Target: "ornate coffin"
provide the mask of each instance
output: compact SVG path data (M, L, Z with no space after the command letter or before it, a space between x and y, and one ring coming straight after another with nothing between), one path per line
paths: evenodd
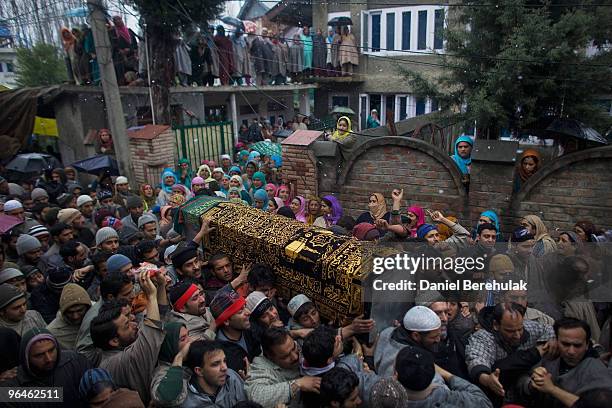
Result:
M373 247L352 238L337 236L326 230L307 226L303 223L239 204L212 197L198 197L181 206L177 222L189 238L199 229L201 219L207 219L215 229L204 246L207 253L225 252L238 264L251 262L268 264L276 271L279 291L283 298L288 299L299 293L304 293L316 303L322 315L328 319L335 320L360 315L363 311L362 284L367 274L362 266L362 261L369 258Z

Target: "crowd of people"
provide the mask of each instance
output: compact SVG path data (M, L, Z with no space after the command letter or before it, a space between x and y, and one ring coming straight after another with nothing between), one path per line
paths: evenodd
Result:
M281 157L251 150L248 143L232 157L228 155L193 166L186 158L161 173L159 185L144 184L134 193L126 177L101 174L92 184L82 186L75 168L54 168L35 178L12 184L0 177L1 217L5 226L0 254L0 339L4 357L0 363L0 387L62 387L65 406L134 407L155 406L214 407L448 407L452 406L605 407L612 399L610 303L593 301L585 297L589 290L606 283L605 270L610 253L595 244L603 234L590 220L577 220L573 229L553 235L538 215L526 215L509 235L502 233L500 216L493 210L485 211L468 231L455 217L407 203L402 189L371 194L362 214L354 218L344 212L343 205L334 195L305 197L284 181ZM193 238L175 232L173 218L182 204L201 196L221 197L233 202L362 241L413 243L431 256L486 257L486 269L466 272L474 281L516 281L554 273L542 279L547 297L533 299L525 289L486 290L467 300L453 292L421 290L387 327L373 316L359 316L347 322L326 322L315 301L302 292L287 300L278 295L276 271L266 264L238 264L226 253L209 253L203 243L216 227L205 220ZM525 182L538 169L539 155L525 151L517 166L517 183ZM453 158L463 173L469 173L472 139L459 137ZM106 133L97 148L112 152L112 138Z

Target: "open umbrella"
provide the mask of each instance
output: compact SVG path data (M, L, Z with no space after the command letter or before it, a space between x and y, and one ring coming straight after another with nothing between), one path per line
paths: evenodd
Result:
M340 106L336 106L332 111L331 113L341 114L350 115L355 115L355 113L351 108L347 107Z
M258 152L262 155L271 156L276 155L281 156L282 152L281 144L272 142L260 141L261 142L254 143L251 147L251 149Z
M245 30L245 26L242 20L239 19L234 17L229 16L225 16L220 19L220 20L225 23L234 27L239 28L244 32Z
M0 214L0 234L3 234L9 231L16 226L22 224L24 221L12 215Z
M577 120L571 119L556 119L545 129L546 133L552 137L569 137L581 140L592 142L599 144L608 144L608 141L594 129Z
M41 172L50 167L51 165L50 155L46 155L35 153L28 153L26 154L20 154L16 156L7 164L6 169L21 173L34 173Z
M94 175L98 175L103 172L108 171L110 175L117 176L119 175L119 168L116 160L112 157L108 155L97 155L80 161L74 162L71 166L78 170Z
M328 22L328 26L346 26L351 25L352 27L353 23L352 20L348 17L336 17L332 19Z

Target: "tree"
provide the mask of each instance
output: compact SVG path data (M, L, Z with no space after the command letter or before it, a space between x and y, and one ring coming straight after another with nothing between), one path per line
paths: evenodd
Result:
M479 130L494 139L503 127L519 134L522 129L532 128L543 119L554 117L568 117L582 121L604 130L611 124L610 118L597 105L598 96L609 94L612 90L611 70L612 54L610 48L612 11L610 6L588 6L599 2L592 0L581 1L569 0L485 0L462 2L463 7L452 8L444 34L446 43L445 52L440 59L444 66L442 75L433 81L412 70L402 69L418 96L435 97L443 108L456 112L468 123L477 122ZM589 46L596 46L597 53L593 56Z
M57 49L53 46L48 44L40 43L30 49L24 48L16 48L17 62L16 72L17 78L16 82L21 86L26 87L46 86L60 84L67 80L66 66L64 60L59 57Z
M199 25L207 25L208 21L214 19L221 11L221 6L225 0L177 0L130 0L143 18L146 25L146 33L148 37L151 61L150 66L151 70L150 75L153 93L154 107L157 117L161 123L170 123L169 88L173 83L175 74L174 63L174 54L177 44L177 35L183 30L192 29Z

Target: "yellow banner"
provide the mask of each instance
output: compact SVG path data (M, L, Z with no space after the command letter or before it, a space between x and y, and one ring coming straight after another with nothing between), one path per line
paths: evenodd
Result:
M40 116L35 116L35 122L34 126L33 133L40 135L53 136L58 137L57 123L56 119L39 117Z

